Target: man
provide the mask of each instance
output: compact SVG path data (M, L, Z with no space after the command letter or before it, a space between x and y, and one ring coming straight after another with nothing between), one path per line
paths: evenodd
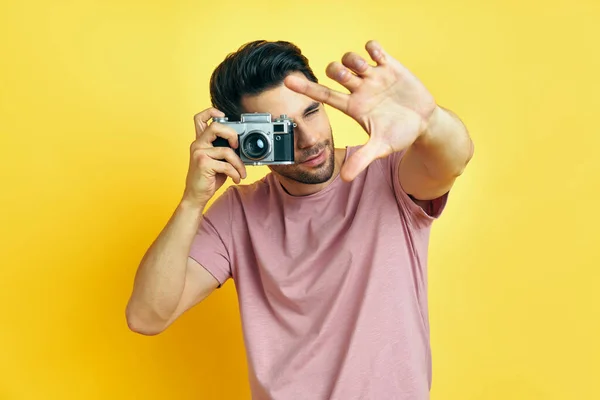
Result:
M365 45L374 65L352 51L327 67L326 74L349 90L344 94L319 85L300 49L290 43L259 41L247 44L225 59L211 76L212 107L195 116L197 138L192 144L185 192L173 216L141 261L127 310L127 322L133 331L148 335L158 334L231 277L235 283L239 300L253 399L428 399L431 385L431 364L427 298L427 251L431 225L443 212L451 188L473 155L473 144L463 124L454 114L438 105L425 86L374 40ZM245 166L232 148L238 148L237 133L227 125L207 122L214 117L238 118L241 113L266 112L276 116L286 114L295 121L295 165L271 165L269 175L252 184L230 186L204 214L205 205L229 176L236 184L246 177ZM358 122L370 137L364 146L336 149L324 103L337 108ZM231 148L211 145L218 136L227 139Z

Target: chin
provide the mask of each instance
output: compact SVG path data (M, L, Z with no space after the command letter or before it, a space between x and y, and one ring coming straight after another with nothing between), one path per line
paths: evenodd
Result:
M280 175L288 179L304 184L320 184L329 181L333 175L335 164L335 150L328 145L324 151L329 152L327 159L320 165L309 167L301 164L287 165L276 165L270 166L270 169Z

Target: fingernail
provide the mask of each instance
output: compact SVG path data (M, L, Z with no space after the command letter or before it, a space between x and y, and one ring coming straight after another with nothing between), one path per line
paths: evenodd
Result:
M379 58L381 53L380 52L380 51L376 49L374 50L373 51L373 57L375 58Z
M342 69L342 70L338 72L338 80L342 80L346 75L347 71L344 69Z

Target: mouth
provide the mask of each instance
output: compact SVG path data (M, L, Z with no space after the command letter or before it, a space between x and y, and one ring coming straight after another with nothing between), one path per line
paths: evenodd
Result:
M305 160L300 164L307 166L313 166L321 164L325 159L325 149L324 149L319 152L319 153L314 156L313 156L306 160Z

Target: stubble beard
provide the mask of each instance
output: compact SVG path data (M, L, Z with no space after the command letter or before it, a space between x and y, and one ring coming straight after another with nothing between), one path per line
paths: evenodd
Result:
M330 179L333 174L335 167L335 148L332 134L329 139L322 144L311 149L300 156L300 160L304 160L319 153L322 150L329 151L329 155L323 164L315 167L305 167L299 164L287 165L275 165L271 166L271 170L286 178L304 184L318 184L326 182Z

